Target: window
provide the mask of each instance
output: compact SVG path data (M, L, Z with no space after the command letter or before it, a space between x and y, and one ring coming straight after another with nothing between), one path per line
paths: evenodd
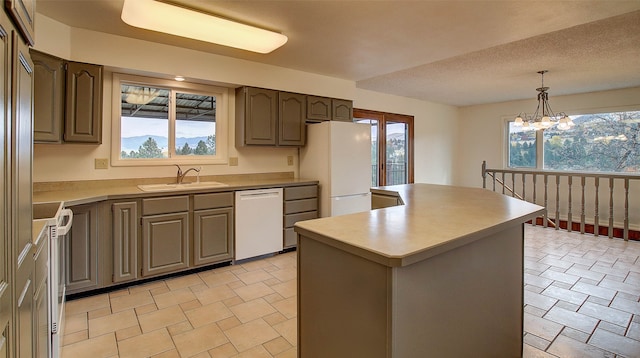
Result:
M114 74L113 89L112 164L118 165L209 164L226 164L227 122L227 89L218 87L119 74Z
M354 109L354 121L358 123L366 123L371 125L372 155L372 186L380 186L413 183L413 116L387 113L358 109Z
M601 172L640 172L640 111L589 114L570 116L575 125L567 131L552 127L543 131L527 130L522 127L515 127L512 121L508 123L509 150L508 161L509 167L522 167L541 168L552 170ZM538 144L542 142L542 149Z

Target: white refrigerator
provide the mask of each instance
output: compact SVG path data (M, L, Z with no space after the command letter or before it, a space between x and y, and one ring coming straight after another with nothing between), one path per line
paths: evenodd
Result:
M329 121L307 125L307 142L300 152L300 165L299 174L301 178L315 179L319 180L319 195L320 217L336 216L371 210L371 196L370 192L372 171L371 166L371 128L369 124L361 124L346 122Z

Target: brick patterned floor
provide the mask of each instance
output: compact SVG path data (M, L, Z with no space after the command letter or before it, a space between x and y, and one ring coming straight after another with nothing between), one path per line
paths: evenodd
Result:
M200 357L296 357L296 255L292 252L265 259L145 284L72 301L67 304L63 357ZM525 240L524 357L640 357L640 243L527 226Z
M525 237L524 357L640 357L640 242L626 242L620 239L612 239L537 227L526 226Z

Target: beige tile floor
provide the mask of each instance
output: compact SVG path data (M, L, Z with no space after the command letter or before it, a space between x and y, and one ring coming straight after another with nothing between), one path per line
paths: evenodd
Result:
M264 259L159 281L68 302L66 308L66 321L63 357L159 357L296 357L296 252L291 252ZM640 357L640 242L630 242L526 226L525 258L524 357Z

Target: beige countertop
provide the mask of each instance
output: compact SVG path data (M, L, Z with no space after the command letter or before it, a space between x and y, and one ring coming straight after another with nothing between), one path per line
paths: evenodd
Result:
M398 194L406 204L366 212L299 222L295 224L295 232L335 247L390 267L405 266L462 246L491 234L523 223L543 213L543 207L483 189L427 184L411 184L394 186L373 188L371 192Z
M63 201L65 206L70 206L90 203L113 199L137 197L153 197L183 194L245 190L261 188L282 187L306 184L317 184L318 180L306 179L300 179L289 177L273 177L261 175L244 175L231 178L205 178L201 181L210 180L218 181L229 185L224 187L210 188L201 188L185 190L149 192L142 191L137 185L142 184L171 183L170 179L128 179L72 182L48 183L34 183L33 203L39 203L44 202Z

